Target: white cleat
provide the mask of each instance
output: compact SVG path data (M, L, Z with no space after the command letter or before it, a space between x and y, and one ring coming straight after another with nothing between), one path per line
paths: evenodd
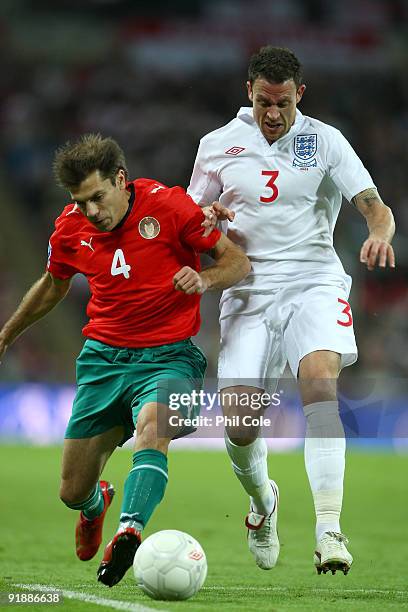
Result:
M275 505L270 515L266 516L254 512L251 505L250 511L246 518L245 523L248 530L248 543L249 549L255 558L256 564L262 569L267 570L271 569L276 565L279 554L280 548L279 540L277 530L277 519L279 499L279 490L277 485L273 480L269 480L275 496Z
M353 562L353 557L348 551L346 547L348 540L343 534L329 531L323 534L318 544L314 554L314 564L318 574L324 573L325 575L330 569L333 575L338 570L343 571L344 575L348 573Z

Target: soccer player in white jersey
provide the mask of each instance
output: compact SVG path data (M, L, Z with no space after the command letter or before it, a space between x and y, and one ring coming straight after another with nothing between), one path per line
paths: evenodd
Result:
M208 134L201 140L188 192L201 206L220 199L219 214L227 208L235 214L234 221L229 225L227 235L244 248L252 263L252 273L239 283L224 292L221 301L221 348L219 360L219 384L222 392L224 415L251 414L251 408L243 408L242 395L258 395L268 388L268 380L279 378L287 362L298 381L306 418L305 461L316 513L316 545L314 561L318 573L340 570L347 574L353 559L346 547L347 541L340 528L345 462L345 435L339 415L336 388L337 378L342 368L353 363L357 357L351 308L348 302L351 280L345 272L333 246L333 232L343 196L365 217L369 234L361 248L360 259L371 270L376 266L394 268L395 262L391 241L395 228L392 212L382 201L369 174L347 140L336 128L301 113L297 108L305 90L299 61L289 49L267 46L251 57L246 88L253 107L241 108L234 119L224 126ZM279 554L279 543L276 526L279 497L278 486L268 477L266 444L256 427L237 426L226 427L225 440L234 471L250 498L250 510L246 519L249 547L259 567L269 569L275 565Z

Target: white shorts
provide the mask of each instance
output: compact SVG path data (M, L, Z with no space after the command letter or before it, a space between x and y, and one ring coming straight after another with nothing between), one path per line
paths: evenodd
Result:
M224 294L221 300L220 324L221 328L221 345L218 368L219 388L245 384L266 389L272 387L264 381L277 379L281 376L288 361L292 374L297 377L300 360L306 355L317 350L328 350L341 354L341 368L356 362L357 350L355 341L351 309L348 300L352 279L346 275L322 275L307 278L303 275L290 281L286 281L267 291L249 291Z

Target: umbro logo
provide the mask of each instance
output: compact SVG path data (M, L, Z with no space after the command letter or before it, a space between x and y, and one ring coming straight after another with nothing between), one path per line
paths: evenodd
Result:
M225 151L225 154L233 155L237 155L246 149L243 147L239 147L235 146Z
M94 252L94 248L92 246L91 241L92 243L92 236L89 240L89 243L84 240L81 240L80 243L81 246L86 246L90 248L92 252Z

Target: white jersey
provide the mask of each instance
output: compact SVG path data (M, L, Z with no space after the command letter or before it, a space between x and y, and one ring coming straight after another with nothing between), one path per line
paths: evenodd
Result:
M217 200L236 213L234 222L228 223L227 236L244 248L252 263L252 273L233 289L266 288L283 276L287 277L296 274L324 272L345 274L333 245L333 233L343 195L349 201L359 192L375 186L368 172L348 142L337 129L315 119L303 115L297 109L295 122L288 133L271 145L265 139L253 117L252 107L243 107L232 121L202 138L198 151L188 192L197 203L205 205Z

